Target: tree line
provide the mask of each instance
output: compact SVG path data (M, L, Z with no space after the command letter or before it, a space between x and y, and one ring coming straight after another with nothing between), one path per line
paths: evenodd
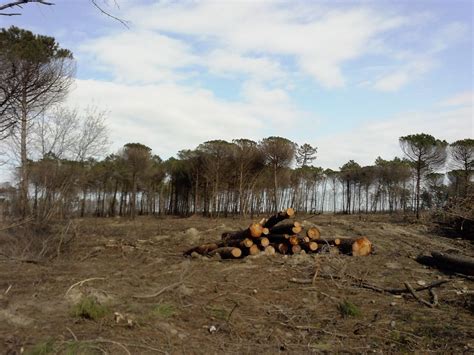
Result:
M472 139L461 140L448 145L424 133L400 138L402 147L419 152L414 156L408 155L403 159L385 160L379 157L372 166L361 166L351 159L337 171L309 165L315 157L316 149L308 144L299 146L287 139L280 137L269 137L257 142L246 139L208 141L191 150L182 150L177 155L164 161L148 147L139 143L129 143L117 152L102 159L75 160L58 157L51 152L37 160L28 162L30 196L28 209L33 216L42 219L53 217L92 216L103 217L170 214L183 216L198 214L213 217L236 215L255 215L279 210L292 205L297 211L311 213L333 212L351 214L401 211L418 213L422 209L440 208L452 197L463 197L472 192L472 171L474 144ZM446 174L435 172L446 159L448 151L451 157L450 164L457 166ZM19 209L19 189L11 189L12 196L9 214ZM431 160L432 153L436 155L436 160Z
M43 220L55 217L86 216L126 216L168 214L179 215L202 214L209 217L266 213L290 206L301 212L315 213L326 212L359 213L413 211L418 217L420 210L444 206L450 197L468 196L472 191L474 140L467 138L450 144L426 134L417 134L400 137L400 143L404 157L391 160L377 159L373 165L363 167L351 160L336 170L313 166L318 149L308 144L299 145L283 137L268 137L256 142L248 139L214 140L202 143L193 150L181 150L176 156L164 161L148 147L139 143L128 143L116 153L100 158L108 143L105 121L106 113L93 108L81 112L60 106L73 82L75 64L72 52L61 48L54 38L35 34L15 27L0 31L0 131L3 139L18 154L17 187L3 188L3 193L9 195L3 203L4 213L25 218L31 216ZM447 174L439 173L443 169L450 170Z

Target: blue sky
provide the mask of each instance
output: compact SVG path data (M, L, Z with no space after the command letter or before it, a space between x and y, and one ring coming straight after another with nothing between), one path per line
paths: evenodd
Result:
M0 17L0 28L14 25L57 38L61 45L72 50L77 60L77 80L66 104L77 107L94 105L107 110L113 151L128 142L141 142L151 147L155 153L165 158L176 154L178 150L193 148L204 141L214 139L250 138L257 140L272 135L284 136L300 144L309 143L319 148L315 164L336 169L352 158L362 164L371 164L378 155L388 159L401 154L397 137L407 134L425 132L450 141L473 136L473 1L467 1L231 1L162 1L116 0L121 8L116 8L113 1L103 2L104 8L119 17L129 21L129 29L101 14L86 0L57 0L55 6L26 5L20 17Z

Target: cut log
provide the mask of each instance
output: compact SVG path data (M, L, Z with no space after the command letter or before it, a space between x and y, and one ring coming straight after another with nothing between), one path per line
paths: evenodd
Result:
M263 225L265 227L270 229L276 225L278 223L286 219L291 218L294 214L294 210L291 208L289 208L276 214L268 218Z
M341 241L341 239L339 238L325 238L318 240L318 242L321 245L337 246L340 245Z
M217 252L223 259L230 258L240 258L242 255L242 251L240 248L230 247L221 247L209 252L209 255L212 256L216 254Z
M288 243L288 241L291 236L292 235L284 234L270 234L266 236L270 241L272 243Z
M277 250L282 254L287 254L289 249L288 244L284 243L279 243L277 246Z
M295 236L291 236L288 240L291 245L296 245L300 244L300 238L299 240L298 236L294 235Z
M268 238L266 237L261 237L257 239L255 239L256 243L257 243L261 246L265 248L266 247L270 244L270 242Z
M274 247L271 245L269 245L265 247L264 251L266 255L275 255L276 252Z
M363 237L359 238L341 238L339 246L340 251L345 254L349 254L353 256L365 256L369 255L372 251L372 244L367 237Z
M296 225L293 223L291 224L285 224L276 226L270 229L270 234L289 234L291 235L300 233L302 229L301 225Z
M248 248L252 246L254 243L251 239L247 238L243 240L242 243L244 246Z
M320 230L316 227L312 227L308 229L306 233L307 237L308 237L312 240L316 240L320 238L321 235Z
M244 248L248 248L254 244L254 242L253 240L249 238L245 238L244 240L234 239L229 240L225 241L221 241L218 245L219 247L223 247L228 246Z
M257 244L253 244L248 250L249 255L256 255L260 253L260 250Z
M457 272L466 275L474 275L474 258L466 256L460 255L456 255L439 252L431 252L435 265L439 268Z
M198 246L192 248L188 250L183 253L185 256L190 255L194 252L203 255L207 254L219 248L219 244L215 243L208 243L210 244L205 244Z
M227 240L251 238L257 238L261 236L263 232L263 228L261 224L257 223L252 223L247 229L239 231L224 232L222 235L222 240Z
M315 242L307 242L300 245L302 246L302 247L305 251L310 252L315 252L318 248L318 244Z
M262 234L265 235L269 235L270 233L270 232L269 228L266 228L266 227L262 229Z
M299 245L293 245L292 244L291 249L292 254L299 254L302 250L301 246Z

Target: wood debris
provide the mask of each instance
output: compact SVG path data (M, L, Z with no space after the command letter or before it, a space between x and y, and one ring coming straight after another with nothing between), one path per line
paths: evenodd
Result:
M209 256L217 254L226 259L235 259L258 254L263 251L266 255L283 254L298 254L302 252L311 253L327 252L334 249L339 253L356 256L368 256L372 251L372 244L367 237L343 238L323 237L318 227L312 227L305 229L301 223L297 221L289 222L285 220L293 218L295 213L291 207L269 217L250 224L245 230L223 232L220 241L199 245L185 251L183 255L188 256L194 253Z

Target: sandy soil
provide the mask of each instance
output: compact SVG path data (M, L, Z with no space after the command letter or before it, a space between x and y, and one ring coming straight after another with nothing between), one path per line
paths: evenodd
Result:
M36 262L23 258L0 260L0 352L9 354L32 353L88 354L92 353L133 354L164 353L175 354L254 353L415 352L474 353L474 281L424 267L413 259L420 253L435 250L449 250L474 256L473 242L435 235L429 227L386 216L337 216L295 217L320 226L323 236L367 236L375 245L374 255L360 258L330 254L258 256L229 261L212 258L183 258L182 252L193 245L218 240L222 232L249 225L250 219L160 218L141 217L133 221L125 219L88 219L74 221L77 234L72 243L54 259ZM436 289L440 305L432 308L422 305L409 294L397 296L361 288L357 279L382 287L404 287L405 280L416 286L442 279L451 281ZM74 314L74 307L87 296L106 310L102 317L88 319ZM293 281L313 279L316 269L319 275L309 284ZM352 313L341 307L344 302L352 308ZM419 295L429 301L428 290Z

